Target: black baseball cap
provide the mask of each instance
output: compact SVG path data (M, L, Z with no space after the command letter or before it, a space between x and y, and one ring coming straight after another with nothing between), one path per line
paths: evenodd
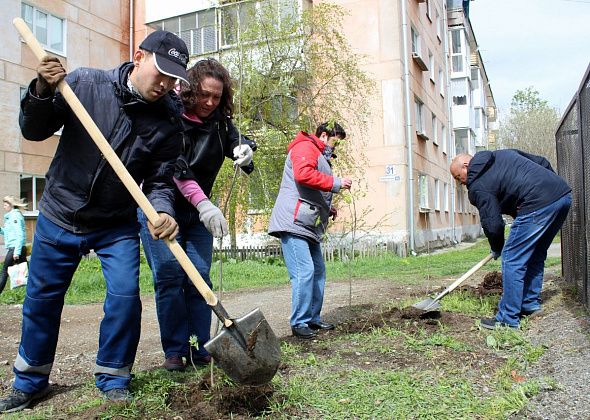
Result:
M155 65L159 72L168 76L180 79L188 83L186 73L186 69L188 62L189 55L185 42L173 33L162 30L158 30L148 35L142 42L138 48L154 53Z

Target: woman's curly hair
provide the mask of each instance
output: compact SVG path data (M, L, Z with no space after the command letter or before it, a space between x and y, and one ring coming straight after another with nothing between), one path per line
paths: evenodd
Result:
M200 88L200 83L207 77L211 77L223 83L223 90L221 100L218 106L223 115L231 117L233 114L233 83L228 71L220 62L213 58L207 58L199 61L187 71L187 79L190 83L181 82L180 95L183 104L186 109L193 109L196 104L196 94Z

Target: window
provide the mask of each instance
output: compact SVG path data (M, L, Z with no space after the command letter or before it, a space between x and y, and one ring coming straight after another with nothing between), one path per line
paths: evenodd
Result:
M473 89L478 89L479 87L479 73L477 68L472 68L471 71L471 81Z
M424 134L425 133L424 120L424 105L420 100L416 98L415 101L415 122L416 132L420 135Z
M432 135L433 143L437 145L438 145L438 122L436 117L434 113L432 115Z
M446 154L447 152L448 154L448 147L447 130L445 125L443 124L441 124L441 130L442 148L442 152Z
M442 198L443 211L448 212L449 210L449 190L447 182L443 183L443 200Z
M429 195L428 184L428 179L427 175L420 174L418 180L419 186L418 184L419 198L419 206L421 211L430 209Z
M425 1L426 5L426 15L431 22L432 20L432 4L431 0L427 0Z
M64 56L66 52L65 47L65 20L47 13L25 3L21 3L21 17L27 24L37 39L46 49Z
M38 210L38 204L43 192L45 185L45 179L43 176L29 175L21 174L20 179L20 184L21 198L25 199L29 205L27 210L37 212Z
M433 55L429 50L428 54L429 62L430 75L430 79L432 83L436 83L435 80L435 70L434 59Z
M434 210L439 211L441 210L441 206L440 193L441 193L440 188L440 182L437 178L434 181Z
M452 86L451 87L453 98L453 105L467 105L467 97L469 88L467 83L468 83L466 79L460 79L458 80L452 80L451 82Z
M452 72L463 72L463 56L461 40L461 30L452 30L451 33L451 41L452 47L451 51L452 61Z
M458 213L464 213L465 209L464 202L464 191L462 186L457 180L456 183L456 208Z
M442 40L442 20L438 11L437 9L435 12L435 21L437 33L437 36L440 43Z
M444 75L443 71L439 66L438 73L439 85L439 89L440 95L444 97L445 95L445 90Z
M153 28L166 30L174 33L186 43L190 55L198 55L216 51L217 47L216 14L215 9L210 9L170 18L150 24Z
M420 37L417 31L414 27L411 27L411 38L412 46L411 44L412 49L412 53L416 54L420 57Z

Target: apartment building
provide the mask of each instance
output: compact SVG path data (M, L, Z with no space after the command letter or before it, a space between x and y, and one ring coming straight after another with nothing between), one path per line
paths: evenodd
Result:
M368 227L373 239L400 244L400 253L417 252L478 236L480 229L476 211L467 203L465 191L448 174L448 164L457 151L486 148L488 126L494 105L484 69L468 19L464 19L461 36L465 43L463 76L468 79L470 113L457 127L450 82L460 73L450 71L454 59L449 48L453 38L446 20L452 18L456 30L455 3L444 0L332 0L350 12L343 23L345 35L355 51L364 55L363 69L375 80L377 88L371 100L372 118L368 125L363 152L368 163L362 175L368 187L364 197L356 204L359 215L367 211L363 225ZM20 135L17 122L19 97L35 74L36 61L12 27L12 17L22 15L50 52L61 57L68 68L84 66L108 68L126 60L146 34L156 28L163 28L177 33L189 46L193 62L203 56L215 56L235 43L227 26L232 14L226 2L205 0L163 2L156 0L88 0L84 2L7 0L11 17L2 19L3 36L6 40L0 47L0 88L5 94L0 101L7 111L2 116L6 130L0 142L0 165L2 193L24 196L32 203L30 216L34 217L37 203L44 185L44 177L60 134L42 143L25 142ZM322 2L315 0L294 0L285 4L290 14ZM459 128L469 133L467 143L460 137L460 145L474 143L472 149L460 149L455 140ZM238 3L261 7L259 0L246 0ZM471 50L479 60L473 62ZM219 11L223 6L226 11L224 16Z
M38 61L13 26L12 21L15 17L22 17L47 52L60 58L65 67L71 69L84 66L104 68L113 67L129 58L129 0L91 0L76 2L56 0L2 0L3 12L0 22L0 108L0 125L3 129L0 138L0 196L13 195L25 198L30 205L25 213L28 240L32 240L32 232L37 214L37 205L45 184L45 176L59 140L59 132L44 142L32 142L22 139L18 125L19 103L31 80L36 77L36 69ZM0 245L0 255L5 252Z
M488 78L474 32L469 19L469 1L461 0L448 0L447 4L449 48L449 74L451 82L450 95L452 99L451 108L452 127L455 146L453 154L468 153L472 155L478 151L488 149L489 145L494 145L497 132L496 107ZM477 218L477 210L468 201L466 188L455 183L455 208L459 222L456 231L459 236L479 229L479 224Z

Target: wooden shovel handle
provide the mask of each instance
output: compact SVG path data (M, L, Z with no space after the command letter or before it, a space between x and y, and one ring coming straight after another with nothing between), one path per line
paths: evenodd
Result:
M149 220L154 225L159 218L158 214L123 164L66 81L62 79L57 86L66 101L98 147L103 155ZM164 240L208 305L217 306L218 299L205 282L185 252L176 240L169 240ZM15 18L12 23L40 62L47 54L24 21L20 18Z
M433 299L437 301L444 296L452 291L470 277L476 272L480 269L493 258L492 254L488 254L488 255L474 266L462 276L456 280L437 296Z

